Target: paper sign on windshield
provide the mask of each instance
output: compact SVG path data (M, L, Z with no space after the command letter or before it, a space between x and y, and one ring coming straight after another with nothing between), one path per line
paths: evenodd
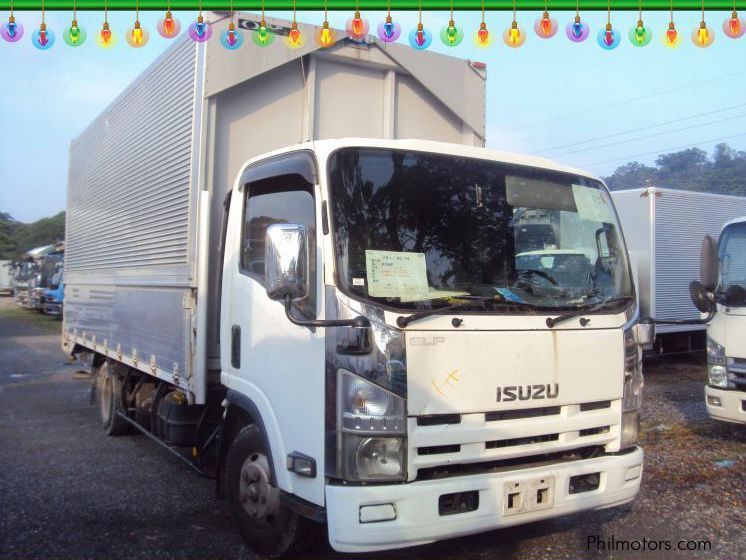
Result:
M600 189L593 188L572 184L573 195L578 213L584 220L599 222L608 222L610 217L610 209L606 202L606 196Z
M424 253L366 250L366 261L368 293L372 297L397 297L403 300L414 301L420 299L427 299L429 293L426 270L426 261Z

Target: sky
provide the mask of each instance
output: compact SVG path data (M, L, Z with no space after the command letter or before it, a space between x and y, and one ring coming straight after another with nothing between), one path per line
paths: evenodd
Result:
M612 13L612 23L624 34L621 46L606 52L596 43L595 34L606 22L605 12L580 13L591 26L591 37L582 44L571 43L564 34L564 27L575 15L568 12L553 13L561 28L553 39L540 39L532 30L539 13L518 12L517 20L529 35L521 49L508 49L499 37L511 22L510 12L488 12L486 22L495 39L488 49L477 48L471 39L481 20L480 13L456 12L456 22L467 30L467 36L459 47L447 48L438 40L439 29L448 22L448 12L424 12L423 23L435 33L431 50L487 63L487 147L540 155L604 176L630 160L652 165L658 154L696 146L709 152L721 141L746 151L746 56L746 36L733 41L721 31L726 12L708 12L705 17L717 36L711 48L699 49L689 39L701 16L695 12L677 12L674 17L683 42L678 49L663 48L660 39L668 24L668 13L644 13L645 24L655 32L652 43L642 49L631 46L626 34L637 22L637 12ZM5 84L0 90L0 168L4 173L0 191L0 210L25 223L57 213L65 207L69 143L170 44L154 30L161 13L141 12L140 20L151 32L150 42L142 49L131 49L120 34L119 44L111 50L99 49L93 39L103 20L101 12L78 12L79 23L88 30L88 42L75 50L64 45L60 34L71 18L69 13L47 12L46 23L57 35L57 43L48 51L35 50L28 37L41 20L38 12L16 12L16 19L25 25L26 35L19 43L0 42L0 66ZM134 21L133 13L110 13L109 21L114 32L122 33ZM416 13L393 13L403 27L401 42L416 23ZM299 21L320 24L324 15L314 12L298 12ZM350 14L330 12L330 25L341 28ZM192 12L175 12L184 29L197 15ZM367 12L373 30L386 15L381 12ZM249 54L254 47L248 40L238 53ZM287 18L289 14L272 12L272 16Z

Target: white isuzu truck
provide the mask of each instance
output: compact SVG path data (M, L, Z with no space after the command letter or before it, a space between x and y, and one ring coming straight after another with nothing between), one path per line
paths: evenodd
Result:
M64 348L91 361L102 424L109 435L144 432L216 480L247 545L264 557L297 553L321 527L336 551L357 552L404 547L631 501L640 487L643 453L637 445L643 379L637 330L638 304L622 232L608 191L596 177L546 160L484 150L484 65L393 45L341 40L333 48L288 50L280 43L244 54L185 40L172 47L72 143L68 195ZM276 34L288 33L288 22L269 21ZM252 29L257 20L241 15L238 27ZM216 16L217 34L228 24Z
M746 340L744 336L746 329L746 216L724 224L717 244L711 236L706 236L702 248L700 282L693 282L691 292L695 306L706 315L707 329L707 357L708 383L705 389L706 406L710 416L717 419L737 423L746 423Z

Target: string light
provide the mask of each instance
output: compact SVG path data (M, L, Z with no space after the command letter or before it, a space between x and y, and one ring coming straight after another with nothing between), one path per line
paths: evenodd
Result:
M258 28L252 32L251 36L254 44L259 47L266 47L272 44L276 35L270 31L267 25L265 18L264 0L262 0L261 7L261 19Z
M503 33L503 39L506 45L512 48L517 48L523 45L526 39L526 35L523 29L518 25L516 17L516 0L513 0L513 19L509 28Z
M387 1L387 15L385 21L380 23L377 30L379 38L384 42L388 43L395 42L401 36L401 28L399 24L394 22L391 15L391 11L390 0Z
M336 38L336 34L334 30L329 27L327 8L327 0L324 0L324 21L321 28L315 37L318 45L323 48L328 48L335 44Z
M676 29L673 16L673 0L671 0L670 5L670 20L666 31L662 38L663 45L669 48L675 48L679 46L681 42L681 37Z
M576 0L576 14L574 18L566 27L566 36L572 41L577 43L585 41L588 38L590 31L588 24L582 21L579 12L579 0Z
M13 0L10 1L10 14L7 22L2 24L0 27L0 35L6 42L17 42L22 38L24 31L23 25L15 20L13 8Z
M108 4L107 0L104 0L105 19L100 32L96 37L96 42L99 47L108 49L114 46L116 42L116 37L111 30L108 21Z
M146 45L149 39L149 32L141 26L139 19L139 0L136 0L136 19L133 26L127 30L125 38L128 44L134 48L141 48Z
M607 22L604 28L600 30L597 36L597 41L602 48L606 50L612 50L619 46L621 39L621 34L611 25L611 0L609 0L607 6Z
M76 8L76 1L73 0L73 18L70 26L63 31L63 40L68 46L75 47L79 47L85 42L87 35L85 29L78 24Z
M299 30L296 18L296 2L297 1L293 0L293 19L291 24L291 28L289 32L285 39L285 43L288 48L295 49L302 47L305 41L303 36L300 30Z
M202 12L202 1L200 0L197 20L191 23L188 29L188 33L191 39L196 42L203 43L209 40L212 35L212 26L210 22L205 21Z
M639 0L639 15L637 25L629 30L629 38L632 44L637 47L643 47L647 45L651 42L653 33L644 24L642 17L642 0Z
M55 35L52 30L47 29L45 21L45 1L42 0L41 9L42 20L40 26L32 35L32 43L37 49L44 50L48 50L54 45L55 39Z
M236 50L242 46L244 39L243 32L236 30L234 18L233 1L231 0L230 5L230 18L227 29L221 34L220 39L221 45L228 50Z
M485 19L485 4L484 0L482 0L481 5L481 9L482 17L479 28L475 35L475 46L482 48L486 48L491 45L492 39L487 27Z
M693 30L692 35L692 41L697 47L706 48L710 46L714 41L715 36L713 31L707 25L705 21L705 9L704 0L702 0L701 9L702 18L698 27Z
M458 45L462 42L464 35L463 30L459 27L456 26L454 16L454 5L453 0L450 0L450 18L448 24L442 28L440 35L441 40L445 46L454 47Z
M723 24L723 32L729 37L734 39L743 36L746 31L746 22L743 18L739 18L736 8L736 0L733 0L733 10L731 14L731 17L726 19Z
M554 17L550 17L548 10L548 0L545 0L543 15L535 21L534 28L535 31L540 38L547 39L552 37L558 32L558 24Z
M417 27L410 32L409 39L410 46L418 50L423 50L428 48L432 42L432 35L430 31L423 26L422 19L422 1L419 0L418 9L418 22Z
M181 26L180 21L172 15L170 8L170 1L167 4L167 10L165 16L157 22L157 30L159 35L167 39L171 39L176 37L180 34Z
M361 17L359 9L359 1L356 0L356 9L353 18L352 18L346 22L346 33L349 38L358 41L362 41L368 33L369 29L369 23L367 19Z

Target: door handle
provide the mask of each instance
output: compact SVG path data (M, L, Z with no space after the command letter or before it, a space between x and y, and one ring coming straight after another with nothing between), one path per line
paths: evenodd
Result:
M241 327L238 325L233 325L231 332L231 366L235 369L239 369L241 362Z

